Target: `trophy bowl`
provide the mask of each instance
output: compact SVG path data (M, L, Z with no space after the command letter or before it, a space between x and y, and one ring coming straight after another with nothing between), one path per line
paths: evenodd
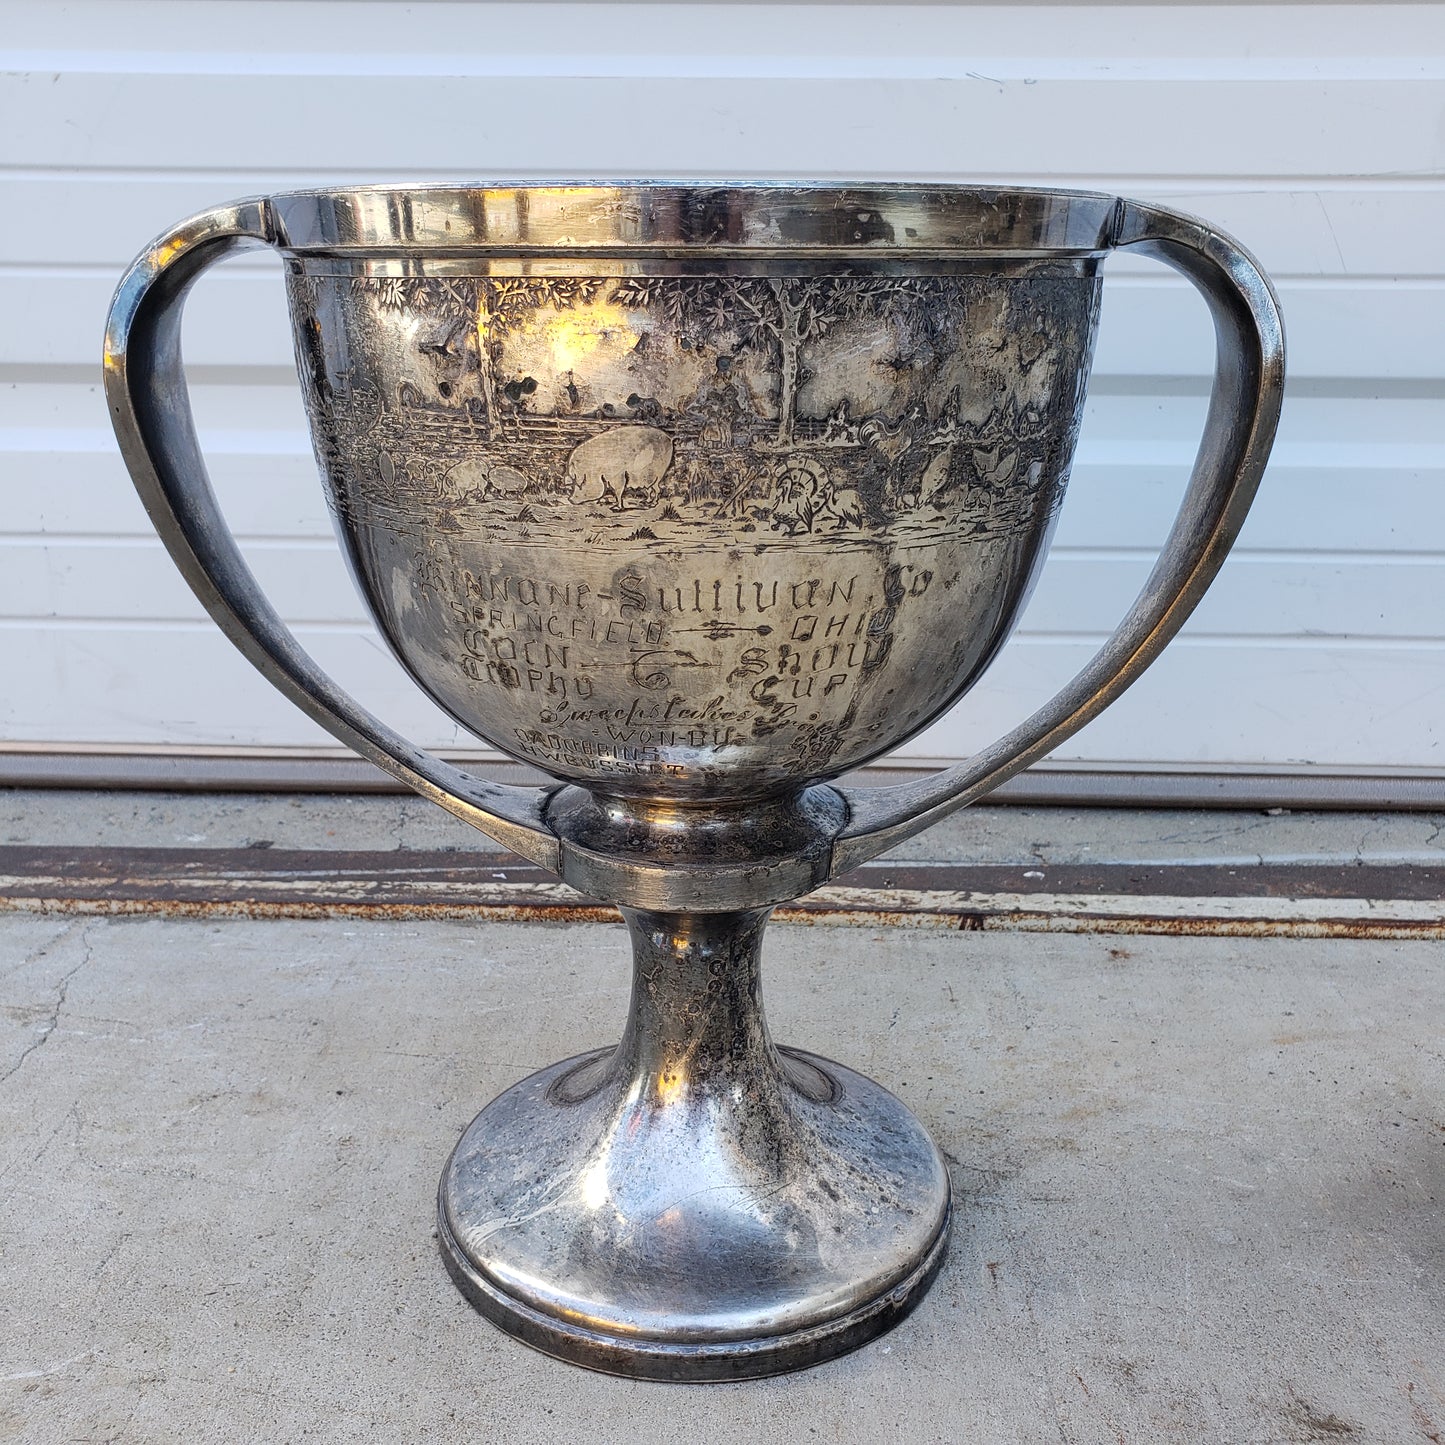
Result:
M924 1128L892 1094L848 1068L771 1042L759 1001L759 948L769 912L966 804L1055 746L1120 694L1174 634L1220 567L1258 484L1277 420L1283 373L1279 314L1266 280L1243 250L1201 221L1107 195L922 185L627 184L313 190L242 202L190 219L147 248L118 288L106 341L107 388L123 453L164 542L214 618L265 675L326 728L424 795L624 914L634 945L634 993L619 1045L544 1068L491 1102L462 1136L440 1181L438 1238L453 1279L482 1313L530 1345L591 1368L654 1379L736 1379L801 1367L858 1346L908 1313L941 1265L952 1210L949 1175ZM1215 319L1219 356L1206 434L1178 519L1144 591L1103 650L1057 697L998 743L934 779L877 790L835 781L923 729L972 687L1010 634L1046 555L1080 426L1106 255L1125 246L1166 261L1196 283ZM183 294L211 259L259 243L283 254L301 385L338 538L375 623L415 683L465 729L558 781L537 790L491 784L418 750L349 699L302 652L246 571L205 479L183 386L178 335Z

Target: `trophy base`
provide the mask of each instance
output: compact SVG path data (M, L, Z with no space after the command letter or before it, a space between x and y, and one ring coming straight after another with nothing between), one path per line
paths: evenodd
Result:
M828 1060L766 1044L766 1062L725 1090L648 1087L629 1069L625 1046L568 1060L531 1075L497 1098L468 1127L443 1173L438 1202L440 1248L457 1287L484 1316L523 1342L547 1354L605 1373L657 1380L720 1381L761 1377L811 1365L858 1348L902 1319L924 1295L943 1259L951 1211L948 1175L930 1138L907 1108L881 1086Z

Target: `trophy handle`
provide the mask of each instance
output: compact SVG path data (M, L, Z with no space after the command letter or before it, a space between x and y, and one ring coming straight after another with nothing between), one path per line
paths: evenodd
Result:
M838 787L849 807L849 820L835 841L829 877L844 873L979 798L1063 742L1122 694L1144 671L1184 623L1216 575L1240 529L1263 472L1279 417L1284 371L1282 324L1275 295L1253 258L1228 237L1196 219L1170 210L1120 201L1114 245L1157 258L1185 275L1207 300L1216 327L1216 367L1204 435L1179 512L1150 577L1122 623L1085 668L1066 687L1018 728L960 765L917 783L883 788Z
M269 200L253 199L201 213L154 241L121 279L109 314L104 355L106 392L122 453L156 530L189 584L226 635L270 682L329 732L411 788L533 862L556 872L560 865L559 842L543 819L545 803L556 788L511 787L478 779L417 748L373 716L336 685L303 650L259 588L219 510L199 449L183 374L180 339L183 303L190 286L209 264L237 250L276 243Z

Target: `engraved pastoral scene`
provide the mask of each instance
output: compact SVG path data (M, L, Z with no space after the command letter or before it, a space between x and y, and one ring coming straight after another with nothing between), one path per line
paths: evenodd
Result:
M745 769L751 786L848 767L922 726L974 678L1001 642L1026 592L1059 502L1081 410L1098 284L1074 265L1053 264L1016 276L406 276L294 274L292 308L315 438L343 534L380 625L413 674L454 716L495 744L568 777L671 777L681 790L718 788L718 774Z

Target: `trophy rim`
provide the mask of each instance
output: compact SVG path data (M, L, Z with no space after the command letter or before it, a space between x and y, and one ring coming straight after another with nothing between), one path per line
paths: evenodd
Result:
M389 183L286 191L269 197L280 247L293 253L356 256L405 253L476 256L623 257L707 255L712 257L830 259L1098 258L1114 247L1122 201L1105 192L950 183L858 181L838 182L659 180L547 180L409 185Z

